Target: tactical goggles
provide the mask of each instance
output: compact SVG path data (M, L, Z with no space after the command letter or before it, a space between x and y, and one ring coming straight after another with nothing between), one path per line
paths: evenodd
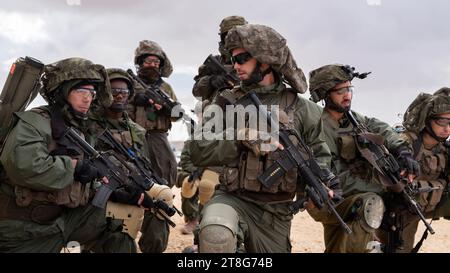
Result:
M434 120L434 121L438 126L443 127L449 126L450 128L450 118L439 117L435 117L431 119Z
M94 100L96 97L96 93L97 91L93 88L80 88L82 87L71 90L71 92L76 92L74 93L80 94L85 98L89 97L89 96Z
M129 95L129 89L115 88L111 88L111 92L113 96L116 96L120 94L123 96Z
M150 64L160 65L161 61L160 62L159 58L151 56L152 57L148 57L144 59L144 63L147 64L152 65Z
M340 95L342 95L348 92L353 93L354 89L354 87L352 86L346 86L348 87L344 87L336 89L331 89L330 92L335 92Z
M252 57L250 53L246 52L242 52L244 53L241 53L231 57L231 61L233 64L238 63L236 64L242 65L249 61Z

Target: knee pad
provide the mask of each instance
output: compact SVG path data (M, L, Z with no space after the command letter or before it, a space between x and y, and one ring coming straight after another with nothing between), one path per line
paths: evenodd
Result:
M152 199L155 200L162 200L168 205L172 207L173 205L173 200L174 196L170 188L166 185L164 185L154 184L147 192ZM164 220L163 216L157 215L158 219ZM160 212L164 214L169 218L171 218L164 212L160 210Z
M361 208L362 210L362 223L365 228L369 230L376 229L380 227L383 217L385 211L385 207L382 199L379 195L372 193L374 194L368 194L362 198L363 203Z
M194 181L189 182L188 179L190 177L186 176L183 180L181 188L181 196L188 199L193 197L199 187L199 180L197 179Z
M219 184L219 174L213 171L206 169L203 173L200 181L198 186L199 192L199 200L201 205L204 205L210 200L214 193L216 184Z
M229 205L216 203L218 204L212 204L205 208L202 219L200 223L199 240L199 253L236 253L238 223L239 219L237 212Z

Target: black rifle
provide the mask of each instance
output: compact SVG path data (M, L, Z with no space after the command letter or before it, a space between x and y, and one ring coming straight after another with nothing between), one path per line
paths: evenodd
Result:
M145 183L141 186L146 192L152 187L154 183L161 185L166 185L168 184L166 180L158 176L153 170L149 161L144 157L140 156L138 152L131 149L132 148L127 149L123 144L116 140L112 134L109 129L105 129L102 135L107 143L116 151L123 155L127 160L131 162L138 168L139 174L136 174L133 170L131 173L132 177L134 175L136 181L142 180L143 176ZM180 211L173 205L173 209L181 216L184 214ZM125 161L120 163L125 164L128 166Z
M216 57L211 54L205 59L204 64L212 73L219 75L224 75L227 80L232 83L233 87L234 86L240 83L240 79L239 78L233 70L232 71L228 71L223 64L222 64L218 61Z
M98 152L88 143L76 133L74 129L69 127L63 136L80 148L83 152L92 162L98 170L108 178L109 182L108 184L103 183L96 193L92 201L92 205L101 208L105 208L108 200L113 191L120 187L129 185L131 187L139 187L144 191L151 188L153 186L153 182L138 174L121 159L113 154L106 152ZM154 200L151 207L157 211L160 209L170 216L174 215L176 211L161 200ZM126 168L130 171L131 175L126 174L122 168L115 165L109 158L111 156L115 157L120 162L122 166ZM130 185L129 179L135 183L135 185ZM169 219L162 214L167 220L171 222Z
M334 176L331 172L327 172L321 168L314 157L312 152L303 139L295 130L291 130L279 129L279 136L280 142L285 149L277 151L281 154L280 159L275 161L272 165L267 168L264 173L257 178L265 187L269 188L288 171L293 168L297 168L301 176L305 181L307 186L306 189L307 197L296 200L290 207L291 211L296 212L301 209L309 197L316 207L321 209L325 204L331 213L335 215L341 226L348 234L352 233L351 229L345 223L334 207L335 205L328 193L329 189L325 186L327 182L332 180ZM276 123L264 107L260 107L262 104L254 91L250 91L247 95L262 115L266 117L269 127ZM299 146L296 146L288 136L293 134L299 142ZM306 152L309 158L306 159L302 151Z
M358 122L349 110L345 114L354 127L356 134L357 146L364 158L366 158L372 165L386 180L382 179L382 182L395 193L399 193L403 198L403 199L414 214L418 215L421 220L425 225L427 230L432 234L436 233L431 226L426 220L421 208L414 198L414 195L417 191L407 181L402 183L400 176L400 167L396 160L383 144L376 143L369 137L368 130ZM393 231L390 227L388 231Z
M163 106L160 110L165 116L169 116L177 118L183 118L184 111L181 107L180 103L175 101L171 98L162 90L158 86L145 84L139 77L135 75L131 69L128 69L127 72L132 78L144 87L146 95L156 104Z

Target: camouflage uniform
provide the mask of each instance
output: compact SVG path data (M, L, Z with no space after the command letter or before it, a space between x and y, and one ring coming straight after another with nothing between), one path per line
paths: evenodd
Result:
M316 221L321 221L324 227L325 252L369 252L368 243L375 240L375 230L380 226L384 211L384 204L381 196L384 190L373 167L357 150L354 139L354 128L345 115L338 121L332 118L328 109L332 103L328 95L330 90L340 83L352 80L354 76L344 69L344 65L327 65L310 72L310 90L312 99L316 102L323 99L327 102L321 117L326 142L331 152L332 158L332 172L339 176L342 187L344 200L335 208L353 232L349 235L341 228L335 217L331 217L325 209L320 210L316 208L307 210ZM404 147L408 147L407 143L398 136L389 125L375 118L370 118L355 112L351 111L356 120L371 132L383 136L386 147L391 151L396 151Z
M90 199L95 193L91 184L98 175L80 178L87 174L78 169L79 165L83 158L83 154L74 154L64 146L63 128L70 126L85 136L88 141L92 142L92 138L87 135L86 116L82 113L75 111L66 100L71 90L83 84L92 84L97 87L98 101L106 107L112 102L105 69L101 66L80 58L70 58L45 66L42 84L41 94L49 103L48 107L44 106L16 114L17 121L8 138L0 159L4 172L2 176L0 187L0 252L60 252L69 241L76 241L82 244L91 244L102 241L103 236L108 237L115 232L108 229L104 210L90 205ZM111 246L109 251L130 252L129 245L119 243ZM73 168L72 159L77 159L77 166Z
M220 185L212 198L206 205L202 213L199 236L199 252L234 252L243 243L247 252L291 252L290 230L292 215L288 208L298 189L296 169L292 169L269 189L264 188L255 178L265 170L255 168L255 162L261 159L240 141L228 140L195 140L190 143L191 152L196 155L192 160L195 166L224 166L220 176ZM320 113L317 105L297 96L297 92L305 92L306 82L302 71L297 67L284 38L267 26L249 24L233 28L226 37L226 46L229 50L240 47L244 48L259 62L269 64L276 75L275 83L268 86L260 86L256 83L251 85L243 85L227 91L239 97L251 90L255 90L264 105L280 105L290 118L287 122L301 134L312 148L316 157L326 165L329 159L329 151L323 140L319 119ZM279 77L284 77L297 91L287 89ZM278 154L272 151L267 158L272 158Z
M167 138L171 125L171 121L177 121L169 116L161 115L152 104L137 104L137 99L140 95L145 98L144 89L139 83L135 83L135 88L136 94L129 104L128 111L130 118L147 130L146 137L148 148L148 156L157 175L167 180L170 188L176 183L177 167L175 156L171 148ZM170 61L165 53L159 45L155 42L147 40L142 40L136 49L134 62L138 71L138 75L146 84L153 85L158 87L174 100L178 100L170 85L163 80L162 77L169 77L173 70ZM143 252L163 252L167 246L169 234L169 227L166 222L154 216L154 214L148 212L145 214L144 223L142 229L142 236L139 241L139 246ZM146 78L139 72L143 71L142 64L145 57L151 55L157 56L161 62L160 68L157 75L152 78Z
M430 192L424 192L416 195L416 200L420 205L426 218L435 220L441 217L448 219L450 216L450 205L448 187L449 164L448 160L449 156L449 147L445 140L438 140L438 143L432 147L425 147L423 140L424 134L433 135L429 119L439 114L450 113L450 88L442 88L432 95L431 94L421 93L408 108L404 116L404 120L403 124L407 131L401 135L414 148L414 155L420 166L420 175L415 178L413 182L418 188L423 189L430 187L438 188ZM402 226L397 227L400 233L398 236L399 242L394 242L395 252L411 252L414 247L414 241L420 219L417 215L413 215L406 207L400 206L401 211L397 215L398 219L401 219ZM387 233L383 231L380 235L387 244Z

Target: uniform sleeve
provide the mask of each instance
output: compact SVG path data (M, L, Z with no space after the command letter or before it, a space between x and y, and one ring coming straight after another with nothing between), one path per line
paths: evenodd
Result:
M191 155L191 159L193 164L198 167L217 166L221 166L236 162L239 157L240 153L238 146L237 141L233 140L227 140L226 135L226 130L214 131L217 128L211 126L213 121L210 113L215 112L216 108L220 108L217 104L212 104L205 108L203 119L203 125L196 129L194 133L194 139L189 143L189 147Z
M395 132L393 128L386 123L375 118L370 118L365 116L360 118L364 119L367 126L370 131L381 135L384 137L386 146L390 151L395 153L401 147L405 147L411 149L410 144L404 139L396 132Z
M330 168L331 164L331 154L328 146L325 141L325 137L323 131L323 126L321 118L322 108L316 104L307 100L300 98L297 109L296 113L296 127L300 134L304 139L306 143L312 150L314 155L318 162L322 167L326 167Z
M190 173L194 172L196 168L195 167L191 160L191 156L189 146L189 141L190 140L186 141L184 145L181 153L180 160L179 164L183 171Z
M8 176L14 184L24 186L33 189L43 191L53 191L62 189L73 183L74 170L69 156L50 156L47 146L51 137L51 133L42 131L38 129L34 126L20 119L6 141L5 148L0 158L2 164ZM49 122L45 120L42 122Z

